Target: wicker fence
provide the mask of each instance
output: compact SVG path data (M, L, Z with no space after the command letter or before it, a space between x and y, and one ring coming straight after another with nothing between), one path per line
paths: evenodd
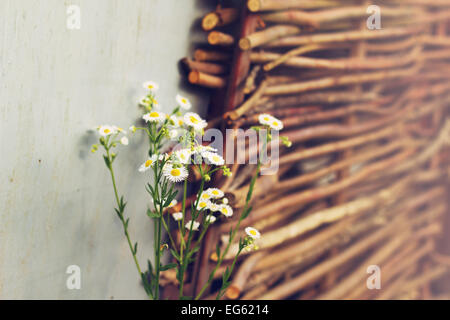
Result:
M188 82L213 89L214 93L210 109L210 124L224 128L248 128L256 123L258 113L270 113L284 121L283 134L293 142L292 148L280 150L280 168L276 175L259 177L252 212L241 226L253 225L263 233L258 251L244 254L239 261L226 295L227 299L360 299L445 298L450 292L445 279L450 266L450 258L445 257L448 219L450 119L448 109L450 102L450 0L388 0L381 3L381 29L369 29L367 23L373 13L366 8L375 3L361 0L247 0L239 7L219 7L203 19L202 26L207 34L208 44L196 50L192 58L184 58ZM233 221L228 220L209 231L198 263L191 271L187 294L195 293L206 280L214 264L215 243L226 238ZM234 164L232 179L218 179L215 184L224 190L238 214L255 166ZM369 290L366 282L372 264L381 269L382 290ZM230 258L237 249L236 244L230 249ZM170 285L168 280L166 296L170 297Z

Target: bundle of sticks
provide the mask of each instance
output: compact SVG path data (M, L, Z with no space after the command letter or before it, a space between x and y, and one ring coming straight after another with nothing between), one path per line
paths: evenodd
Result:
M258 113L270 113L284 122L284 133L293 143L291 149L280 149L279 168L276 174L258 177L252 204L253 210L240 226L240 236L245 227L251 225L260 230L263 236L258 242L259 250L241 254L224 299L425 299L450 297L450 249L446 244L450 238L450 217L448 211L450 144L450 0L385 0L381 6L381 29L367 29L367 8L371 3L365 0L249 0L236 7L220 7L203 18L202 27L207 33L208 48L196 49L193 58L183 58L190 83L214 89L210 112L211 126L246 129L258 123ZM215 243L227 244L229 229L237 223L235 218L214 226L207 234L197 263L190 271L186 295L194 296L206 281L215 264ZM233 178L216 179L215 184L225 191L238 217L256 166L233 164ZM370 289L366 281L369 277L368 266L378 266L381 273L381 289ZM238 247L237 239L216 276L218 284L225 268L230 265ZM214 285L204 298L216 297Z

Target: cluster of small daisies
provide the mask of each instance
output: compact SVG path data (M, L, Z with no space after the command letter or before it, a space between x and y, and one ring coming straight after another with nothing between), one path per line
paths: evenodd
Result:
M186 148L175 151L170 155L169 154L159 155L153 155L146 160L139 168L139 172L144 172L152 168L158 161L158 165L162 165L162 171L164 176L170 181L174 183L178 183L187 179L189 174L186 165L195 163L195 164L203 162L210 165L221 167L225 175L230 175L231 173L228 168L224 166L225 160L218 154L216 149L208 146L203 146L199 145L192 148Z
M192 105L188 98L185 97L178 94L175 98L178 108L170 115L160 111L161 107L155 97L155 95L159 88L158 84L149 80L142 85L148 92L146 96L142 97L139 101L140 105L144 106L147 112L143 116L143 118L146 123L167 124L171 130L169 134L171 138L177 137L175 129L185 127L189 128L193 128L195 131L200 132L207 126L207 122L201 118L197 113L189 112L183 115L179 112L180 108L187 111L191 109Z
M119 127L110 125L102 125L95 128L99 133L101 137L99 142L103 145L109 144L111 147L115 147L117 144L128 145L129 141L126 135L126 131ZM94 144L91 149L91 152L95 153L98 149L98 145ZM122 135L119 140L118 138L121 133ZM112 142L110 140L112 136Z
M284 128L282 121L271 115L267 114L260 114L258 117L259 123L267 129L271 130L280 131ZM289 137L281 136L280 138L282 143L287 147L291 147L292 146L292 142L287 138ZM271 140L271 135L272 134L268 133L268 140Z
M271 129L279 131L283 129L283 122L276 118L271 115L267 114L260 114L258 117L259 123L266 126L270 127Z
M165 154L163 155L155 154L149 157L139 168L139 172L144 172L153 167L156 162L161 162L163 175L170 181L176 183L186 180L188 176L188 172L186 165L193 163L199 164L203 162L212 165L219 166L223 166L225 162L223 158L217 153L217 150L207 146L195 145L195 140L193 136L196 134L202 134L208 123L197 114L192 112L187 112L183 115L180 110L189 110L192 106L190 102L187 98L180 95L176 96L177 107L172 114L167 114L159 110L160 106L155 97L155 94L159 88L158 84L149 80L142 85L148 91L147 95L140 99L140 104L144 106L147 112L142 117L149 127L155 128L167 134L170 139L179 139L192 142L185 148L174 151L171 155ZM224 167L223 169L225 174L230 174L229 169ZM133 126L129 129L134 133L138 128ZM179 134L182 128L185 136Z
M205 221L208 225L214 223L218 218L213 214L219 213L228 218L233 215L233 211L232 207L228 205L228 199L224 197L224 193L222 190L215 188L209 188L201 193L196 202L196 211L206 214ZM199 231L200 222L190 220L185 224L186 229L190 230L192 224L192 231ZM173 219L177 221L182 220L183 216L182 212L177 212L172 215Z

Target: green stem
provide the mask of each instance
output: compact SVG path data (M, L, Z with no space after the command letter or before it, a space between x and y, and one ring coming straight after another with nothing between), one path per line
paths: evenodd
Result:
M138 260L134 251L133 245L130 239L126 222L123 215L122 211L119 216L122 223L125 235L131 252L138 272L141 277L142 277L142 273ZM114 191L117 205L119 209L121 207L117 189L115 177L111 162L112 162L112 159L110 155L109 149L107 149L107 156L110 162L110 164L108 168L110 172Z
M179 296L180 298L185 295L183 294L184 286L184 273L186 270L189 263L187 259L188 256L192 238L192 230L193 222L196 218L195 215L200 197L200 196L203 192L203 191L205 180L202 173L202 178L200 188L197 194L197 198L193 207L194 208L194 212L192 212L192 222L190 226L188 237L188 240L186 245L186 249L188 253L183 257L180 255L180 281ZM184 218L185 206L185 194L183 197L183 216ZM187 188L187 184L185 182L185 189ZM184 228L184 224L180 227Z
M230 270L227 277L224 280L223 278L224 282L227 282L234 268L238 258L242 250L241 248L240 248L233 261L231 267L230 265ZM215 299L218 300L223 296L224 292L224 287L223 284L219 291Z
M210 276L197 295L195 300L199 300L202 296L204 292L210 285L213 279L216 272L220 267L222 263L230 248L236 234L244 217L244 214L247 215L246 213L249 207L250 201L252 197L254 186L259 175L261 170L262 163L259 158L257 166L256 174L252 178L247 195L246 202L244 208L235 228L233 229L226 248L224 252L218 258L217 264L210 274ZM263 145L263 150L265 150L267 146L267 141L265 141ZM230 275L234 267L234 262L229 271ZM222 284L222 288L219 291L219 295L222 290L224 284ZM240 252L235 256L235 260L236 260ZM260 155L263 153L261 151Z

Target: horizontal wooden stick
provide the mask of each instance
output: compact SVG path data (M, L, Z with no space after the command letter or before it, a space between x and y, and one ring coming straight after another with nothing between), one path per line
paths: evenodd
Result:
M226 85L226 79L224 78L212 75L197 71L191 71L188 76L188 79L190 83L210 88L224 88Z
M217 27L220 27L228 25L236 21L238 17L238 10L235 8L220 8L215 11L207 14L202 20L202 27L204 31L209 31Z
M203 62L195 61L191 59L187 58L183 58L181 61L186 67L189 71L197 71L212 75L222 75L228 73L229 71L227 67L223 65L207 62Z
M208 38L208 43L211 45L218 46L216 45L225 46L231 46L235 41L234 37L231 35L216 31L213 31L209 33Z
M303 9L313 9L326 7L335 6L339 5L339 2L334 1L330 0L247 0L247 6L249 10L253 12L268 11L280 10L296 8Z
M404 77L410 76L417 72L418 68L416 67L410 67L410 68L394 70L390 70L375 72L370 72L363 74L354 74L339 76L326 77L321 79L289 84L274 86L269 86L266 90L266 95L284 95L300 93L315 90L335 87L352 84L372 82Z
M196 49L194 53L194 59L197 61L221 62L232 60L231 59L231 54L227 53L228 52L217 51L198 49Z
M279 23L288 23L305 26L309 26L317 28L324 24L339 21L367 17L367 6L345 6L343 7L313 11L305 11L297 10L281 11L270 13L261 14L261 18L266 22ZM424 14L426 12L416 7L409 8L405 7L391 7L384 5L382 12L383 17L388 18L410 17L411 18L416 15Z
M259 101L255 107L258 110L268 110L276 108L279 109L287 107L304 105L309 104L331 104L340 103L359 102L370 101L380 97L377 92L369 92L358 94L348 91L339 91L335 90L333 91L321 92L305 93L289 96L270 96L272 97L265 96Z
M416 34L422 31L422 29L418 27L402 27L398 28L382 29L375 32L371 30L351 31L307 35L288 37L270 42L266 46L271 48L284 47L298 47L298 46L310 44L346 42L352 41L365 40L388 38L397 37Z
M291 67L302 68L322 69L349 70L371 70L391 68L404 66L410 63L419 57L420 50L418 47L407 54L402 53L396 56L391 56L389 60L383 57L377 58L367 58L363 59L355 58L331 60L305 57L291 57L284 61L284 65ZM250 59L255 63L266 63L272 61L276 61L284 56L276 53L264 52L256 52L251 54ZM442 54L443 57L446 54Z
M249 50L253 48L258 47L274 40L291 35L299 34L301 31L300 27L285 25L277 25L275 26L269 27L261 31L256 32L243 38L239 42L239 47L243 50Z

